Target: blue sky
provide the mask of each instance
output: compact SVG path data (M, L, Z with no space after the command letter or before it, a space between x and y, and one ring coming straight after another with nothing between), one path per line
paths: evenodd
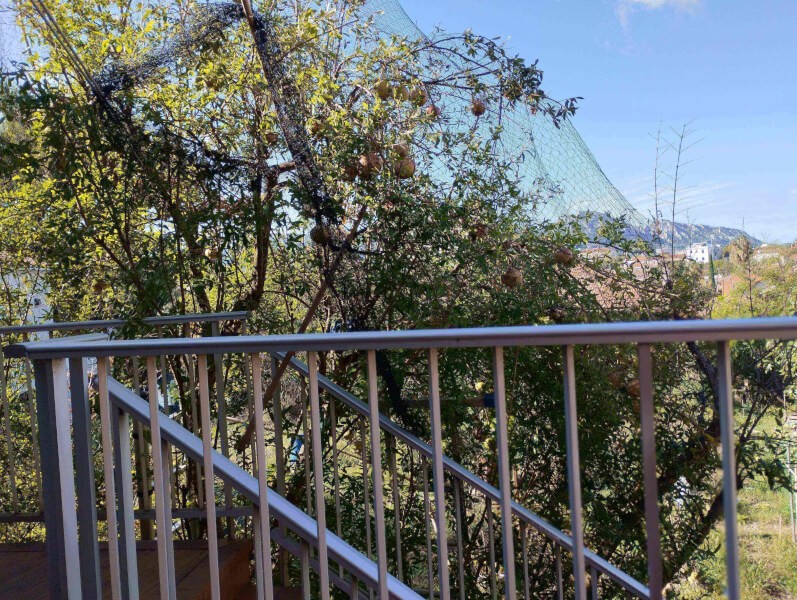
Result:
M538 58L545 73L545 89L555 97L584 96L574 123L611 180L641 211L650 212L655 146L654 136L661 123L666 130L692 121L693 140L703 140L688 153L682 184L691 188L679 205L681 221L746 228L749 233L768 241L791 241L797 237L797 0L401 0L408 14L427 32L437 25L451 31L472 30L490 36L502 36L512 51L528 59ZM0 27L0 52L14 50L8 27ZM0 9L0 26L10 17Z
M477 33L504 38L512 51L528 59L538 58L545 73L545 89L555 97L584 96L574 123L611 180L637 206L646 212L650 211L656 134L660 123L677 128L692 120L693 140L702 140L688 154L682 184L691 188L679 206L682 221L746 228L748 232L768 241L790 241L797 238L797 0L433 0L401 0L407 12L425 32L437 25L453 32L471 28Z

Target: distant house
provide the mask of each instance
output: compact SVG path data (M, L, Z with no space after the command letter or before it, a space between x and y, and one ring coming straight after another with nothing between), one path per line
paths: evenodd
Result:
M709 262L711 253L708 243L698 243L696 244L692 244L685 250L686 257L698 263L706 264Z

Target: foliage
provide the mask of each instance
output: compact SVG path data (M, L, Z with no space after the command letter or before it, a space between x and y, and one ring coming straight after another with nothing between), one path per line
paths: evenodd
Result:
M541 90L542 71L511 56L496 42L468 33L438 42L381 37L368 20L357 20L358 3L277 2L261 7L282 54L281 68L297 100L292 113L282 114L281 93L259 67L246 24L237 20L166 57L173 31L191 24L203 5L185 2L100 3L76 0L51 7L88 71L106 83L122 72L127 83L98 92L31 16L21 16L31 51L28 64L0 77L0 181L0 239L12 262L24 257L43 270L54 315L63 320L172 313L250 310L252 327L261 332L295 331L321 289L326 289L308 329L326 331L693 318L705 314L709 297L694 267L684 262L657 262L637 278L632 265L652 248L623 239L624 222L605 221L597 241L587 239L576 222L541 220L535 209L557 196L556 182L537 181L532 191L520 185L517 166L525 157L495 158L504 131L481 123L477 101L495 107L521 105L560 121L575 113L575 100L553 101ZM576 355L588 546L636 576L645 580L644 523L634 349L583 347ZM696 555L718 518L716 375L708 346L656 346L657 435L665 558L668 579ZM548 347L507 351L513 466L518 482L516 499L560 527L567 528L568 514L560 352ZM445 352L441 359L447 454L490 482L496 480L492 415L464 403L477 390L489 391L491 356L475 350ZM427 416L411 403L426 394L425 364L412 352L379 355L379 373L391 415L420 436L427 436ZM362 357L332 354L322 357L322 371L349 389L363 389ZM775 473L750 444L740 477ZM238 381L230 402L234 417L245 411L245 386L240 365L226 364ZM482 518L465 539L470 564L481 564ZM345 500L359 497L358 476L353 468L343 480ZM577 250L598 241L617 255L597 258ZM445 112L447 96L474 102L471 111ZM302 161L311 161L322 177L318 190L302 172ZM425 46L436 42L450 60L428 63ZM521 271L523 284L510 288L500 277L511 268ZM363 530L354 514L344 514L351 540ZM291 139L309 143L311 156L296 156ZM296 501L304 484L295 471L290 492ZM485 513L475 498L464 498L473 514ZM539 586L550 584L551 569L539 573ZM299 432L301 420L293 413L290 430Z

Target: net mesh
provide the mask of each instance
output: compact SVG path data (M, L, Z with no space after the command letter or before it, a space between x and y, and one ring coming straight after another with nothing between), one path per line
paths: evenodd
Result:
M514 163L522 186L529 192L540 188L540 182L545 182L546 189L556 190L545 202L535 207L535 215L542 219L554 220L570 216L582 215L588 212L626 218L630 226L644 226L645 220L609 180L569 118L557 124L542 110L535 111L528 105L518 102L515 107L488 105L479 126L486 129L501 126L501 136L495 147L496 155ZM445 37L440 33L428 38L414 23L397 0L369 0L362 9L363 16L369 16L384 37L397 36L412 41L424 39L429 41L431 46L440 47L434 42ZM471 95L449 93L436 101L444 113L458 115L462 127L472 127L473 118L470 113ZM424 58L431 68L444 69L447 63L451 70L462 70L463 66L454 56L432 48L427 54L438 53Z
M445 116L445 126L450 131L475 131L486 135L499 126L501 131L494 144L496 164L513 169L521 190L538 199L543 188L546 192L544 200L529 207L534 217L541 220L553 220L590 213L625 218L632 228L645 227L646 221L609 180L575 128L570 118L554 121L545 110L536 110L528 103L518 102L513 106L500 102L487 103L485 114L475 122L471 112L472 94L466 89L448 87L440 90L431 89L432 100ZM218 37L222 30L244 18L241 6L235 3L210 3L201 6L194 19L162 48L144 55L135 64L113 65L97 76L103 91L111 96L117 90L134 87L186 54L201 51L202 45ZM399 38L424 49L416 54L419 68L428 80L441 79L456 72L461 73L469 67L452 47L448 52L445 34L441 32L428 36L417 27L397 0L367 0L359 10L360 20L370 20L379 40ZM305 119L297 93L289 81L277 81L286 77L277 60L261 56L277 99L282 102L282 126L294 148L288 148L294 156L302 156L307 172L299 174L318 209L326 203L327 195L315 166L304 132ZM431 162L428 174L444 179L452 177L452 166ZM267 32L268 22L263 27L264 36ZM286 90L296 92L285 97ZM360 41L361 46L374 41Z

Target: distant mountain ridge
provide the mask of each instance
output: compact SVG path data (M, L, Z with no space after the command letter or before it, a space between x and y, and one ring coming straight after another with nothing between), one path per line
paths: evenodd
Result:
M719 250L735 239L741 236L746 236L755 247L759 246L764 242L751 236L741 229L688 223L674 222L667 220L660 220L661 233L660 237L662 246L666 249L674 245L675 251L683 251L692 244L706 243ZM625 235L630 238L641 238L647 241L653 240L654 236L653 223L651 221L642 227L626 227ZM592 214L590 218L583 220L585 231L590 238L596 238L601 219L604 215Z

